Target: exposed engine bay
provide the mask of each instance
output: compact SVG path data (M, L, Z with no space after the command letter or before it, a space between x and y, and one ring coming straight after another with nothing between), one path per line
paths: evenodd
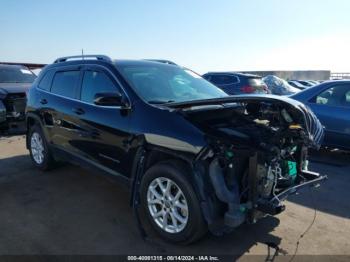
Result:
M299 188L309 185L314 185L327 177L307 170L308 162L307 157L308 147L319 149L324 135L323 128L311 110L299 103L287 98L245 97L230 98L220 103L204 104L199 103L183 109L182 112L196 125L206 132L209 146L198 155L197 161L206 166L206 173L212 186L212 205L218 205L222 207L216 217L224 217L224 226L234 228L246 221L252 223L266 214L275 215L283 211L285 207L282 202L288 195L296 192Z

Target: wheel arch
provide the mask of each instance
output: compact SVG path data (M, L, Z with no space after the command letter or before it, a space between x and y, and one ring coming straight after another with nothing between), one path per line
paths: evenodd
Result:
M177 161L177 163L181 163L181 166L185 167L191 170L193 169L193 161L194 157L192 157L188 154L184 153L175 152L171 150L157 146L147 145L138 148L134 158L132 170L130 178L130 186L131 190L130 195L130 205L134 206L137 196L139 190L139 186L142 178L145 172L151 167L158 163L165 161Z
M47 140L48 136L47 131L43 128L43 124L39 116L35 114L31 113L27 113L26 118L26 126L27 130L26 141L26 148L29 149L29 132L31 128L32 127L36 125L40 125L39 126L43 132L46 140Z
M145 146L138 149L133 163L133 170L130 179L130 206L137 208L140 202L140 186L143 175L149 168L156 164L167 160L172 161L176 165L177 164L181 166L180 168L188 168L190 174L188 177L200 204L202 213L207 223L210 224L213 222L213 207L210 200L206 196L208 182L206 180L206 176L204 175L205 169L197 160L195 155L188 155L185 153L179 153L159 147L149 146Z

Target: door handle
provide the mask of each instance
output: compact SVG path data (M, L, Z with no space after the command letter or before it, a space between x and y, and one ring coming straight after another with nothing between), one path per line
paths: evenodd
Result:
M73 108L72 110L75 114L80 115L84 114L86 112L81 108Z
M47 104L49 102L44 98L40 100L40 103L43 105Z

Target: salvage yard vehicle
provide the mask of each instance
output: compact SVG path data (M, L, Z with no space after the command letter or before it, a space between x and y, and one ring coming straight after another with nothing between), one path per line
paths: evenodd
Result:
M205 74L204 73L203 78L207 80L221 89L230 95L249 94L268 94L268 88L262 80L262 77L256 75L243 73L231 72L209 72Z
M307 151L309 147L318 148L323 140L323 128L313 113L301 103L286 97L252 95L248 96L229 96L221 90L191 71L176 65L142 60L114 60L102 55L60 58L43 70L29 92L26 112L27 124L27 144L33 164L40 169L47 170L54 167L55 161L64 160L98 169L130 185L131 202L140 226L147 221L164 239L179 243L190 243L199 239L209 230L218 235L231 231L243 223L253 223L265 215L276 215L284 210L283 200L290 194L303 187L317 184L326 177L307 170Z
M11 125L15 125L20 122L24 122L25 120L26 92L36 77L27 67L19 65L10 65L0 64L0 131L7 130Z
M287 95L291 95L299 92L301 90L297 88L296 88L291 85L285 80L274 75L268 75L263 78L263 82L265 83L272 94L276 95L280 95L284 96Z
M306 86L295 80L292 80L288 81L288 85L289 83L290 85L301 90L303 90L309 87L307 86Z
M312 87L292 96L293 99L300 101L310 107L325 127L325 138L322 146L350 150L350 80L335 80L333 81L328 81Z

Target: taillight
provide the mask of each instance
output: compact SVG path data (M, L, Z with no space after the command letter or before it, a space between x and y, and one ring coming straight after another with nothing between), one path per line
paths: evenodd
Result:
M250 86L245 86L240 89L242 91L240 92L247 93L254 93L255 92L255 88L254 88Z

